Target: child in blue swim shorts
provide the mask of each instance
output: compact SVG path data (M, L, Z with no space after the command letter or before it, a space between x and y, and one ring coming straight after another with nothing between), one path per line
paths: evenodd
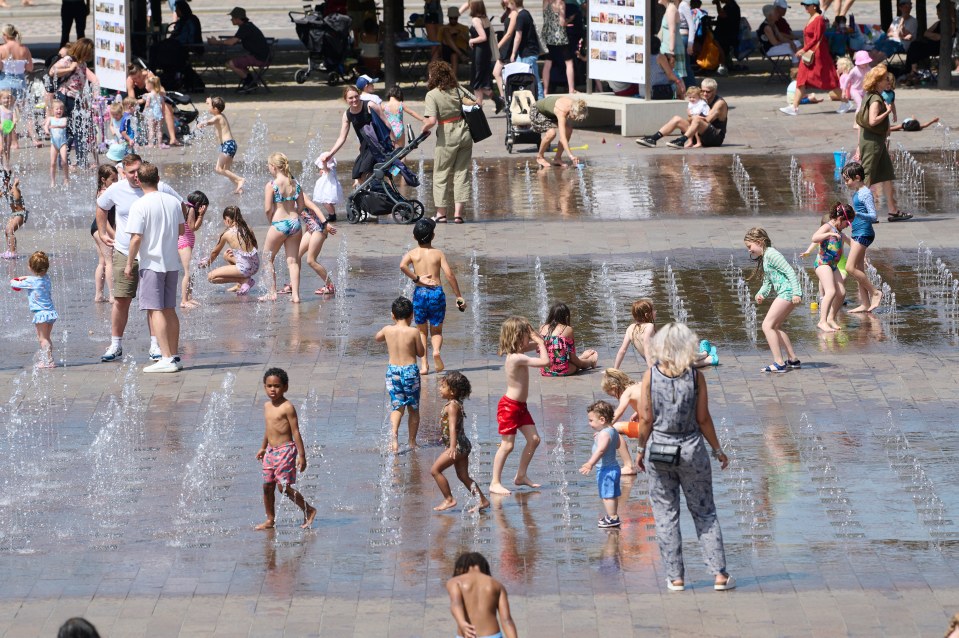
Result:
M392 427L391 448L394 453L398 451L398 432L404 412L408 410L409 445L412 449L416 448L416 436L419 424L420 372L417 363L417 357L425 355L425 350L418 330L411 325L413 314L413 306L409 299L400 296L393 303L391 307L393 323L382 328L375 336L375 341L386 342L389 356L385 379L391 407L390 419Z
M598 528L620 528L621 521L618 515L618 499L621 495L621 471L617 458L617 451L619 443L619 434L613 426L614 407L609 403L604 401L598 401L587 407L588 423L595 433L591 457L580 469L581 474L588 475L593 467L597 466L597 480L599 495L602 500L606 515L598 521Z
M459 310L465 312L466 304L461 295L457 280L443 252L431 246L435 231L435 222L430 219L420 219L416 224L412 233L419 246L405 254L400 263L400 271L415 283L416 287L413 297L414 318L418 328L423 346L422 362L420 368L420 374L428 374L430 368L425 357L428 338L432 344L434 363L438 373L445 367L440 354L443 339L442 334L442 326L445 320L446 299L441 280L441 272L445 275L456 296L456 303Z

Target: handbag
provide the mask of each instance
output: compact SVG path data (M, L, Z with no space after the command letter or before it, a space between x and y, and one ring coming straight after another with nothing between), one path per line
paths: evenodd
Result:
M812 67L814 63L815 54L815 50L810 50L805 52L801 57L802 62L808 67Z
M463 118L466 122L471 138L475 144L492 136L492 132L481 106L475 103L468 105L463 102L463 94L460 89L459 96Z
M654 442L649 444L648 460L659 469L668 470L673 468L679 465L681 446L677 444L672 444L656 443Z
M859 109L856 114L855 121L856 123L861 129L877 135L885 134L885 131L869 125L869 111L873 96L880 97L875 94L869 94L862 102Z

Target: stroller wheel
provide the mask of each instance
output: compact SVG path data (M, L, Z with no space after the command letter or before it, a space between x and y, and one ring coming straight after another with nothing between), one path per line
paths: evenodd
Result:
M352 224L359 223L362 217L362 213L353 199L349 199L347 203L347 221Z
M409 200L409 204L413 207L413 222L417 221L423 217L425 213L425 208L423 204L418 200Z
M301 69L296 71L294 75L294 79L297 84L304 84L309 74L309 71L305 69Z
M418 219L413 205L409 202L397 202L392 209L392 214L395 221L401 224L410 224L414 222Z

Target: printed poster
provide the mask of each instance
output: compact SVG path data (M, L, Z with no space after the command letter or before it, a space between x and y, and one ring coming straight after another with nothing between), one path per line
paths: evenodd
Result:
M590 0L589 5L589 78L594 79L633 83L644 86L646 79L646 0Z
M102 87L118 91L126 91L126 71L129 60L130 41L129 0L94 0L94 37L95 51L94 70Z

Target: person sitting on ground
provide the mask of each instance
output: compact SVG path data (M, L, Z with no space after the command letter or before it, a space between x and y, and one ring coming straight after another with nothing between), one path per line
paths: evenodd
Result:
M256 78L250 71L250 67L266 68L270 50L269 45L261 30L252 23L247 17L246 12L243 8L235 7L229 14L231 21L238 29L234 36L222 39L210 37L206 42L211 46L228 46L241 45L245 53L228 61L226 66L240 78L240 85L236 90L241 93L249 93L256 89Z
M584 121L588 113L585 100L556 95L541 99L530 107L530 118L532 129L537 132L543 134L537 154L537 162L543 169L552 166L566 166L562 160L563 153L566 153L574 166L579 165L579 160L570 149L569 142L573 132L572 123ZM546 161L545 154L554 140L557 136L557 129L559 133L556 154L552 162Z
M786 90L786 98L787 106L791 106L794 102L796 87L797 83L796 80L798 73L798 67L793 66L790 70L790 75L791 81ZM825 101L814 93L810 93L801 98L800 104L817 104ZM848 58L840 58L840 62L843 60L848 60Z
M440 59L449 63L455 72L461 60L469 60L469 30L467 26L459 23L460 12L458 7L450 6L447 11L449 22L440 28L439 35L441 46L434 49L433 60Z
M666 144L672 148L684 148L688 140L697 134L703 147L716 147L721 146L725 138L727 128L728 106L726 102L717 92L718 86L715 80L711 78L705 78L701 84L702 96L710 107L709 114L704 117L696 116L690 120L681 116L674 116L661 128L651 136L640 137L636 140L637 144L650 148L655 147L658 140L678 129L683 134Z
M901 123L890 126L889 133L901 131L910 132L917 132L925 129L930 126L939 122L940 118L936 117L929 121L921 124L917 119L907 117L903 119Z

